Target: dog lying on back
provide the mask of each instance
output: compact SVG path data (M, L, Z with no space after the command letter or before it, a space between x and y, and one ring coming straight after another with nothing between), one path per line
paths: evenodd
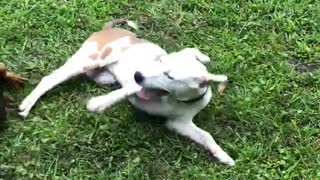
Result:
M129 31L113 27L118 24L127 24L132 27L136 28L135 24L131 21L121 20L114 20L104 26L103 30L94 33L88 38L77 52L63 65L49 75L44 77L34 90L24 99L19 108L22 116L26 117L33 106L40 97L55 86L72 77L84 73L96 82L100 84L111 84L118 82L122 88L113 91L108 94L92 98L87 105L88 110L94 112L99 112L124 99L127 99L137 108L153 115L163 116L167 119L166 126L170 129L180 134L188 137L203 146L210 151L212 155L222 162L229 165L235 165L234 160L217 144L209 133L193 124L193 117L203 109L209 102L212 96L210 85L214 81L222 83L227 82L227 77L223 75L217 75L209 73L204 65L210 61L210 58L202 53L197 48L187 48L180 51L169 54L159 46L146 40L137 38L135 34Z
M2 129L6 127L7 125L7 119L6 108L14 107L13 106L13 99L12 97L8 95L4 95L5 89L6 91L9 87L10 86L14 85L14 86L19 88L23 86L23 84L26 79L15 74L7 71L6 65L2 63L0 63L0 129Z

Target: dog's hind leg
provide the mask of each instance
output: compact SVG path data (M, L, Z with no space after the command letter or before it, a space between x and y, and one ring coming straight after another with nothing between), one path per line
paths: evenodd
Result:
M62 66L48 75L42 78L40 82L36 87L23 101L19 107L20 113L18 113L22 116L26 117L31 109L40 97L48 91L57 85L67 80L73 76L77 75L81 73L81 71L79 68L72 66L72 64L67 62L67 63Z
M101 67L101 62L91 60L90 58L82 58L85 57L83 54L76 54L62 66L48 75L42 78L40 82L37 86L23 101L19 107L20 112L19 114L24 117L26 117L31 109L40 97L48 91L57 85L73 77L86 72L90 71L99 67Z
M188 137L203 146L210 151L213 156L215 157L221 162L228 165L233 166L235 163L233 159L218 145L209 133L198 127L191 121L177 119L173 120L168 120L166 124L167 127L171 130L175 131L180 134L184 136Z

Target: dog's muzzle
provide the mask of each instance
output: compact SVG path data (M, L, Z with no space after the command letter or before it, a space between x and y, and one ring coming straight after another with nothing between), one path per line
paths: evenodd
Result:
M144 80L145 79L141 72L137 71L138 72L135 72L134 76L134 80L135 80L137 84L141 84Z

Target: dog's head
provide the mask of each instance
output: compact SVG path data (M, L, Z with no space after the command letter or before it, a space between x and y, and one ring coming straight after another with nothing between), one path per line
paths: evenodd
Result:
M142 99L149 100L157 98L166 95L171 95L176 99L182 101L186 101L200 96L206 92L211 82L215 81L219 82L223 82L227 81L227 76L221 75L215 75L208 72L204 64L208 63L211 59L209 57L201 53L198 49L192 48L187 48L187 49L161 57L161 61L157 64L150 66L147 68L136 72L134 76L136 82L143 87L142 91L136 94Z

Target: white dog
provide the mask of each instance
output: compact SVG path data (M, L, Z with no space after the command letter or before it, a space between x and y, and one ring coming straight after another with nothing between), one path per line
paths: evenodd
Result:
M19 107L20 111L20 115L26 117L33 106L42 95L55 86L72 77L80 74L85 73L96 82L102 84L109 84L117 82L123 87L106 95L91 98L87 105L87 109L93 112L101 111L109 107L113 104L123 99L127 99L136 107L150 114L162 116L167 118L166 125L169 129L188 137L203 146L210 151L212 155L222 162L229 165L235 165L234 161L215 141L209 133L196 126L193 122L193 117L198 113L209 103L212 93L209 84L211 81L224 82L228 79L223 75L215 75L208 72L204 64L209 62L210 58L202 53L196 48L187 48L180 51L169 54L157 45L142 39L137 38L135 34L129 31L113 27L118 24L127 24L132 27L136 28L135 24L130 21L118 19L106 24L102 30L94 33L87 39L79 50L61 67L42 79L36 88L27 96Z

